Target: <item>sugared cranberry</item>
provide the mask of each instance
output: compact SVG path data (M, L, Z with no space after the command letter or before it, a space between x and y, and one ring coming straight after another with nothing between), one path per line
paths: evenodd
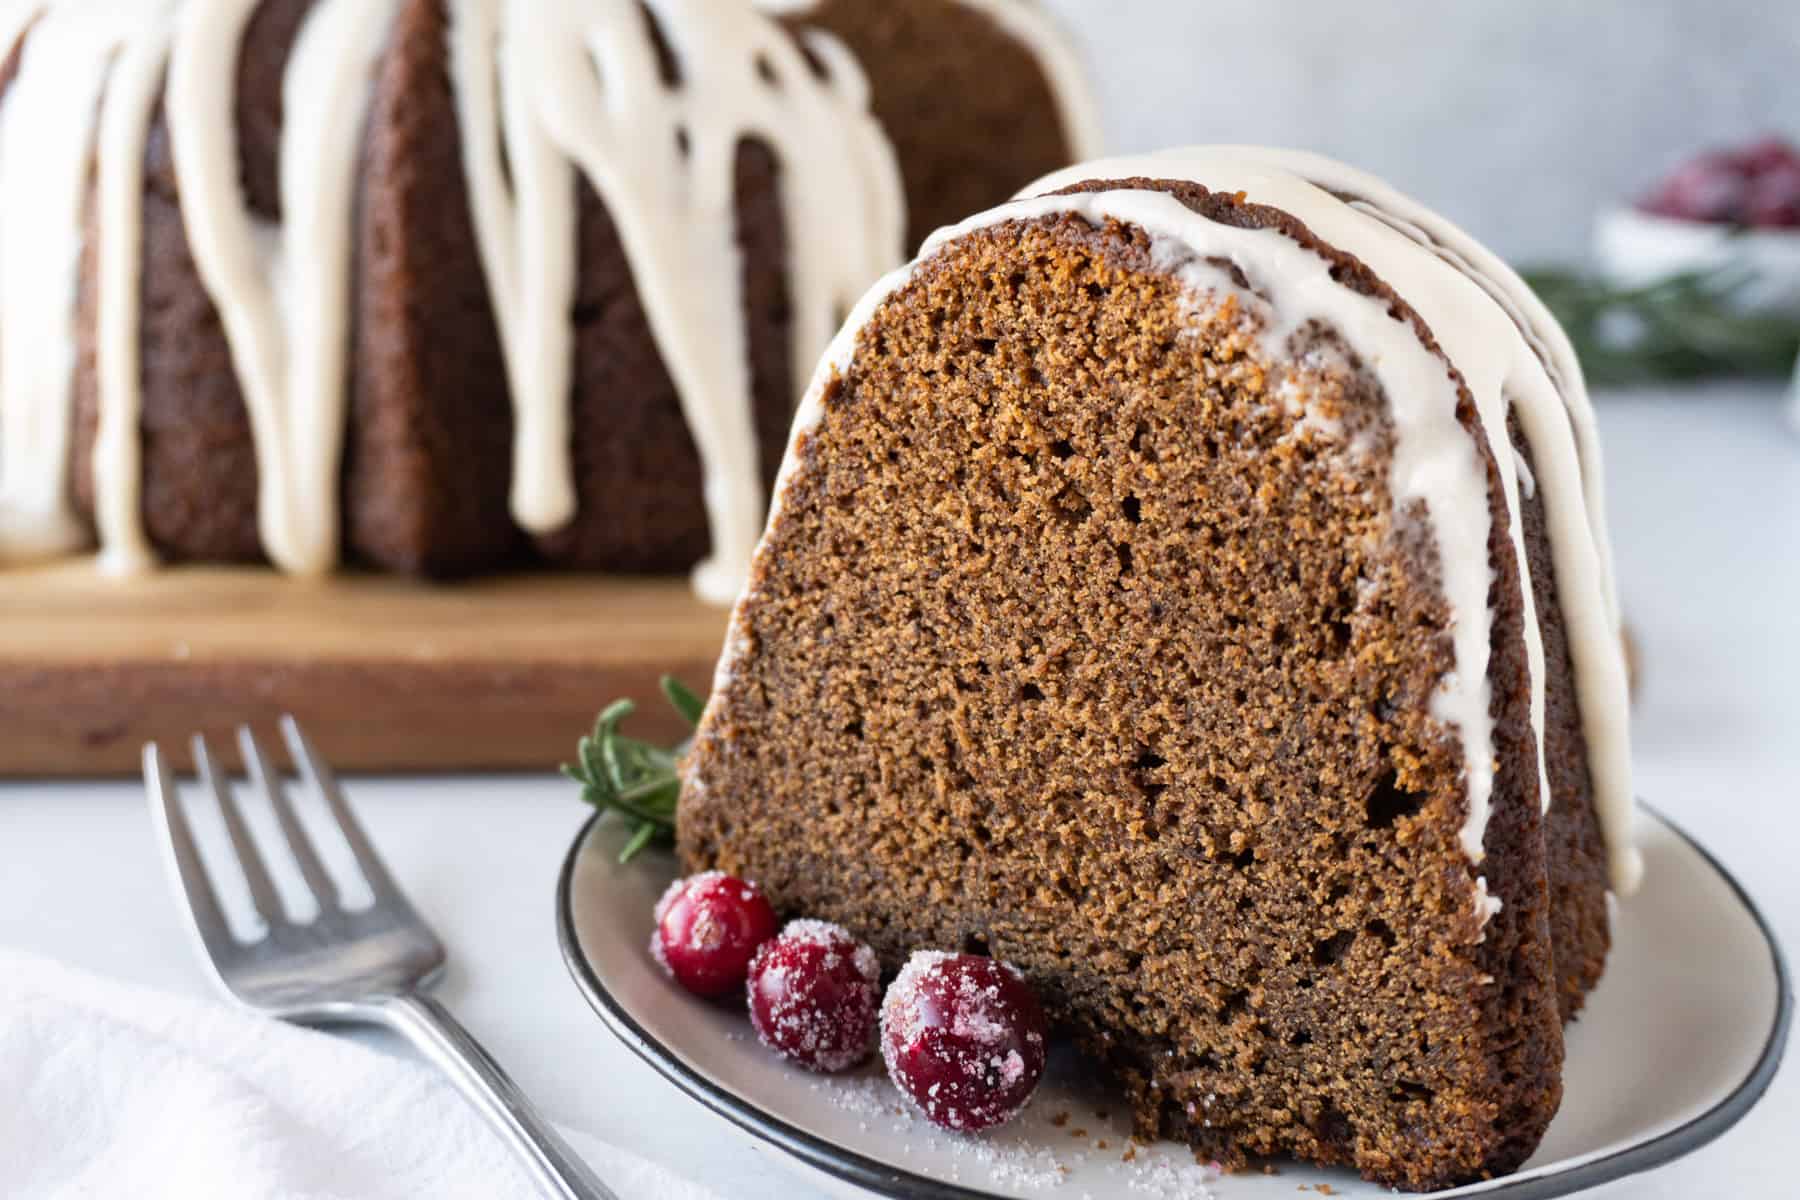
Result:
M1751 181L1745 207L1745 222L1757 228L1800 228L1800 160L1780 162L1763 170Z
M879 964L873 950L838 925L816 920L789 921L778 936L761 946L750 965L746 991L751 1022L762 1043L798 1065L820 1072L840 1072L866 1059L871 1049L877 1024Z
M777 933L777 921L772 907L755 885L719 871L710 871L673 882L655 906L656 930L651 941L651 952L658 963L687 990L703 997L718 997L742 987L750 961L759 947Z
M1015 968L986 957L921 950L914 953L886 994L881 1016L881 1048L890 1078L934 1124L953 1131L976 1132L1007 1121L1025 1106L1044 1072L1049 1024L1034 992Z
M1768 136L1754 143L1738 153L1737 158L1746 172L1754 176L1788 167L1800 167L1800 150L1780 137Z
M1742 220L1749 187L1749 177L1737 156L1727 153L1709 153L1695 158L1665 179L1643 202L1641 207L1651 213L1676 219L1705 222L1736 222Z

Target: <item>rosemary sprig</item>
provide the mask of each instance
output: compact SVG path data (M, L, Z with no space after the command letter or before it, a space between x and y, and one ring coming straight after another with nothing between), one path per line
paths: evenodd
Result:
M631 700L620 699L607 706L598 717L592 733L579 740L576 763L562 765L563 774L581 786L581 799L601 811L614 811L635 824L634 832L620 853L619 862L628 862L647 846L673 844L680 783L677 766L680 748L667 749L621 734L620 726L637 708ZM690 726L697 726L705 701L677 680L664 676L660 683L664 696Z
M1623 287L1574 271L1555 268L1526 273L1527 280L1556 315L1573 341L1588 380L1599 385L1688 380L1721 375L1780 375L1792 370L1800 353L1800 314L1750 311L1734 301L1744 287L1754 280L1754 273L1741 267L1682 273L1641 286Z

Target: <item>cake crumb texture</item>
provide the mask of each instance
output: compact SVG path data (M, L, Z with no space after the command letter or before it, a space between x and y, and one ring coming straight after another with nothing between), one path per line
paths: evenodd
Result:
M685 868L717 867L759 881L779 908L840 922L871 943L891 970L917 947L990 953L1024 970L1056 1019L1132 1096L1140 1136L1174 1136L1232 1168L1274 1153L1353 1166L1375 1182L1423 1190L1512 1170L1531 1153L1560 1100L1561 1034L1518 578L1497 475L1466 394L1459 417L1483 447L1492 499L1494 808L1479 869L1457 844L1466 809L1459 741L1429 708L1452 656L1430 525L1393 505L1385 477L1393 438L1378 385L1329 329L1304 329L1282 362L1265 361L1251 309L1228 291L1197 299L1160 268L1142 231L1065 215L996 225L950 242L875 312L798 454L736 627L737 651L691 756L678 833ZM1333 260L1340 283L1388 300L1434 350L1428 329L1361 264L1318 243L1292 218L1196 187L1141 180L1224 222L1277 229ZM1483 925L1476 878L1503 906Z

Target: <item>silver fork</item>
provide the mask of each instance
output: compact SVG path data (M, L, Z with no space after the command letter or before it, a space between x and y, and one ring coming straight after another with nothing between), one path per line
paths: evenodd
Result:
M369 908L348 910L249 727L239 727L238 742L251 780L271 808L301 877L317 901L319 915L303 924L290 919L229 786L199 735L191 742L198 776L218 808L255 910L268 929L259 940L241 941L230 930L213 883L219 873L206 870L166 759L153 742L144 748L143 769L154 821L162 834L172 875L187 904L204 956L221 988L240 1005L265 1015L305 1025L380 1025L404 1036L441 1069L526 1161L546 1194L571 1200L617 1200L532 1106L508 1076L446 1009L424 992L443 974L446 949L396 885L347 804L331 770L291 717L282 717L280 729L300 773L323 800L374 896Z

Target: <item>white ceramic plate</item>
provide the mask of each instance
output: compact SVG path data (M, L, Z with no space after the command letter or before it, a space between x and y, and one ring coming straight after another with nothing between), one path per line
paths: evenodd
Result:
M1594 227L1594 255L1603 275L1625 286L1644 286L1678 274L1697 271L1740 271L1747 275L1734 301L1744 310L1800 314L1800 229L1738 229L1728 225L1672 219L1623 206L1602 212Z
M815 1182L845 1193L945 1200L981 1197L1216 1197L1220 1200L1292 1199L1300 1188L1340 1196L1390 1195L1347 1172L1283 1163L1277 1175L1215 1175L1178 1144L1130 1148L1123 1101L1092 1082L1072 1055L1058 1055L1030 1108L1014 1123L976 1139L941 1133L901 1108L899 1096L875 1064L847 1078L824 1078L788 1067L758 1045L741 1011L687 997L658 973L647 953L653 904L675 872L670 855L650 851L623 868L615 860L626 833L614 820L594 820L584 827L564 866L557 902L562 951L578 985L609 1029L689 1095L788 1154ZM1687 1154L1731 1127L1758 1100L1778 1066L1791 1017L1792 996L1780 952L1759 912L1722 867L1668 821L1646 811L1639 821L1648 878L1643 892L1615 910L1614 945L1606 974L1569 1035L1563 1105L1534 1158L1517 1175L1440 1194L1532 1200L1575 1193Z

